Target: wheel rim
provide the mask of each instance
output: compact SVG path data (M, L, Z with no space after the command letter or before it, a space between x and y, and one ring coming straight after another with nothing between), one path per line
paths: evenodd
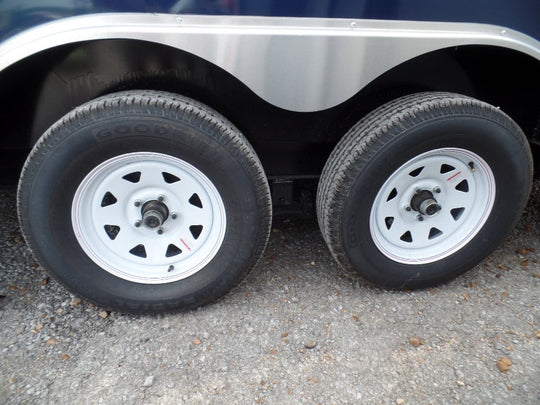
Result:
M480 230L485 223L492 209L495 197L495 182L493 174L487 163L479 156L468 150L453 148L441 148L424 153L408 161L395 171L383 185L375 198L370 215L370 233L375 244L383 254L394 261L409 264L421 264L433 262L449 256L465 246Z
M79 185L73 200L71 214L73 230L81 247L91 260L109 273L129 281L148 284L159 284L177 281L193 275L209 263L218 251L223 241L226 227L226 216L224 204L216 188L208 178L196 168L183 160L164 154L145 152L136 152L122 155L109 159L92 170Z

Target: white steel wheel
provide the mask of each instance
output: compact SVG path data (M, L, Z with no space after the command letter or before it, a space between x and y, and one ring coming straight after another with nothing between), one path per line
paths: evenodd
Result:
M526 137L518 126L499 109L477 100L457 94L428 92L406 96L383 105L358 122L338 143L327 161L320 180L317 195L317 211L320 228L333 256L345 270L357 273L370 282L386 288L404 289L423 288L449 280L470 269L491 253L516 223L527 201L532 179L532 160Z
M408 161L393 173L383 185L375 198L370 215L370 232L374 242L380 251L389 258L397 262L409 264L430 263L447 257L467 244L480 230L491 212L495 198L496 188L493 173L485 161L475 153L463 149L451 148L442 148L426 152Z
M21 228L34 255L49 274L70 290L103 307L129 313L154 313L195 308L220 298L238 284L256 264L267 243L271 221L271 207L268 183L260 161L246 138L224 117L201 103L175 94L151 91L128 91L105 96L76 108L52 126L40 139L27 159L19 184L18 203Z
M177 158L160 153L136 152L114 157L104 162L89 173L77 189L72 206L72 222L76 237L86 254L97 264L114 275L133 282L156 284L178 281L193 274L202 268L214 257L222 243L226 226L225 208L217 189L207 177L193 166Z

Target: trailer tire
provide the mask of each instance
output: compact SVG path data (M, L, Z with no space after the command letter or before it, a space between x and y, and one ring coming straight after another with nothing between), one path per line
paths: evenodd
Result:
M517 222L528 198L532 180L532 158L528 143L520 128L506 115L498 109L481 101L455 94L430 92L411 95L392 101L369 114L352 128L337 145L327 161L319 183L317 199L318 220L324 237L333 255L345 270L356 272L368 281L386 288L409 289L427 287L452 279L477 264L497 246Z
M254 266L264 250L270 232L271 210L269 187L261 164L249 142L230 122L207 106L190 99L170 93L150 91L130 91L105 96L78 107L54 124L38 141L25 163L18 190L18 208L21 227L31 251L49 274L70 290L104 307L129 313L148 313L195 308L222 296L241 281Z

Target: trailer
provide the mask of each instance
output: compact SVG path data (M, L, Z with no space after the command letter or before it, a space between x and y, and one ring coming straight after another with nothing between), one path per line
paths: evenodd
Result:
M18 215L27 244L43 268L67 289L104 307L133 314L193 309L223 296L241 281L260 259L270 234L273 207L297 209L314 204L323 237L340 267L388 290L424 288L455 278L484 259L514 227L528 199L534 172L533 160L540 138L540 5L537 0L502 1L366 0L309 1L181 0L99 1L45 0L38 2L0 2L0 61L2 182L18 181Z

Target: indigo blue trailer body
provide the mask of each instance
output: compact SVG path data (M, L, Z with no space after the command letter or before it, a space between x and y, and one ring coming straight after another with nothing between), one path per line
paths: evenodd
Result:
M538 39L540 35L538 20L539 5L536 0L519 0L515 2L500 0L479 0L475 1L459 0L450 3L442 0L387 0L383 1L369 0L330 0L230 1L217 0L197 1L175 1L171 0L141 1L92 1L47 0L43 1L27 1L22 4L14 1L3 1L1 6L4 16L1 28L2 40L15 33L43 23L63 18L94 13L149 13L207 15L318 18L365 19L446 22L464 22L489 24L507 27L520 31Z
M129 1L58 1L0 2L0 56L1 116L5 124L0 144L3 157L1 181L9 182L25 161L19 181L18 203L21 226L31 250L44 268L67 288L105 306L127 312L150 312L193 308L222 296L242 279L262 255L269 233L273 207L306 209L315 204L321 231L333 255L343 268L385 288L423 288L458 276L490 253L518 219L530 191L534 154L540 135L540 4L537 0L455 1L237 1L233 0Z

